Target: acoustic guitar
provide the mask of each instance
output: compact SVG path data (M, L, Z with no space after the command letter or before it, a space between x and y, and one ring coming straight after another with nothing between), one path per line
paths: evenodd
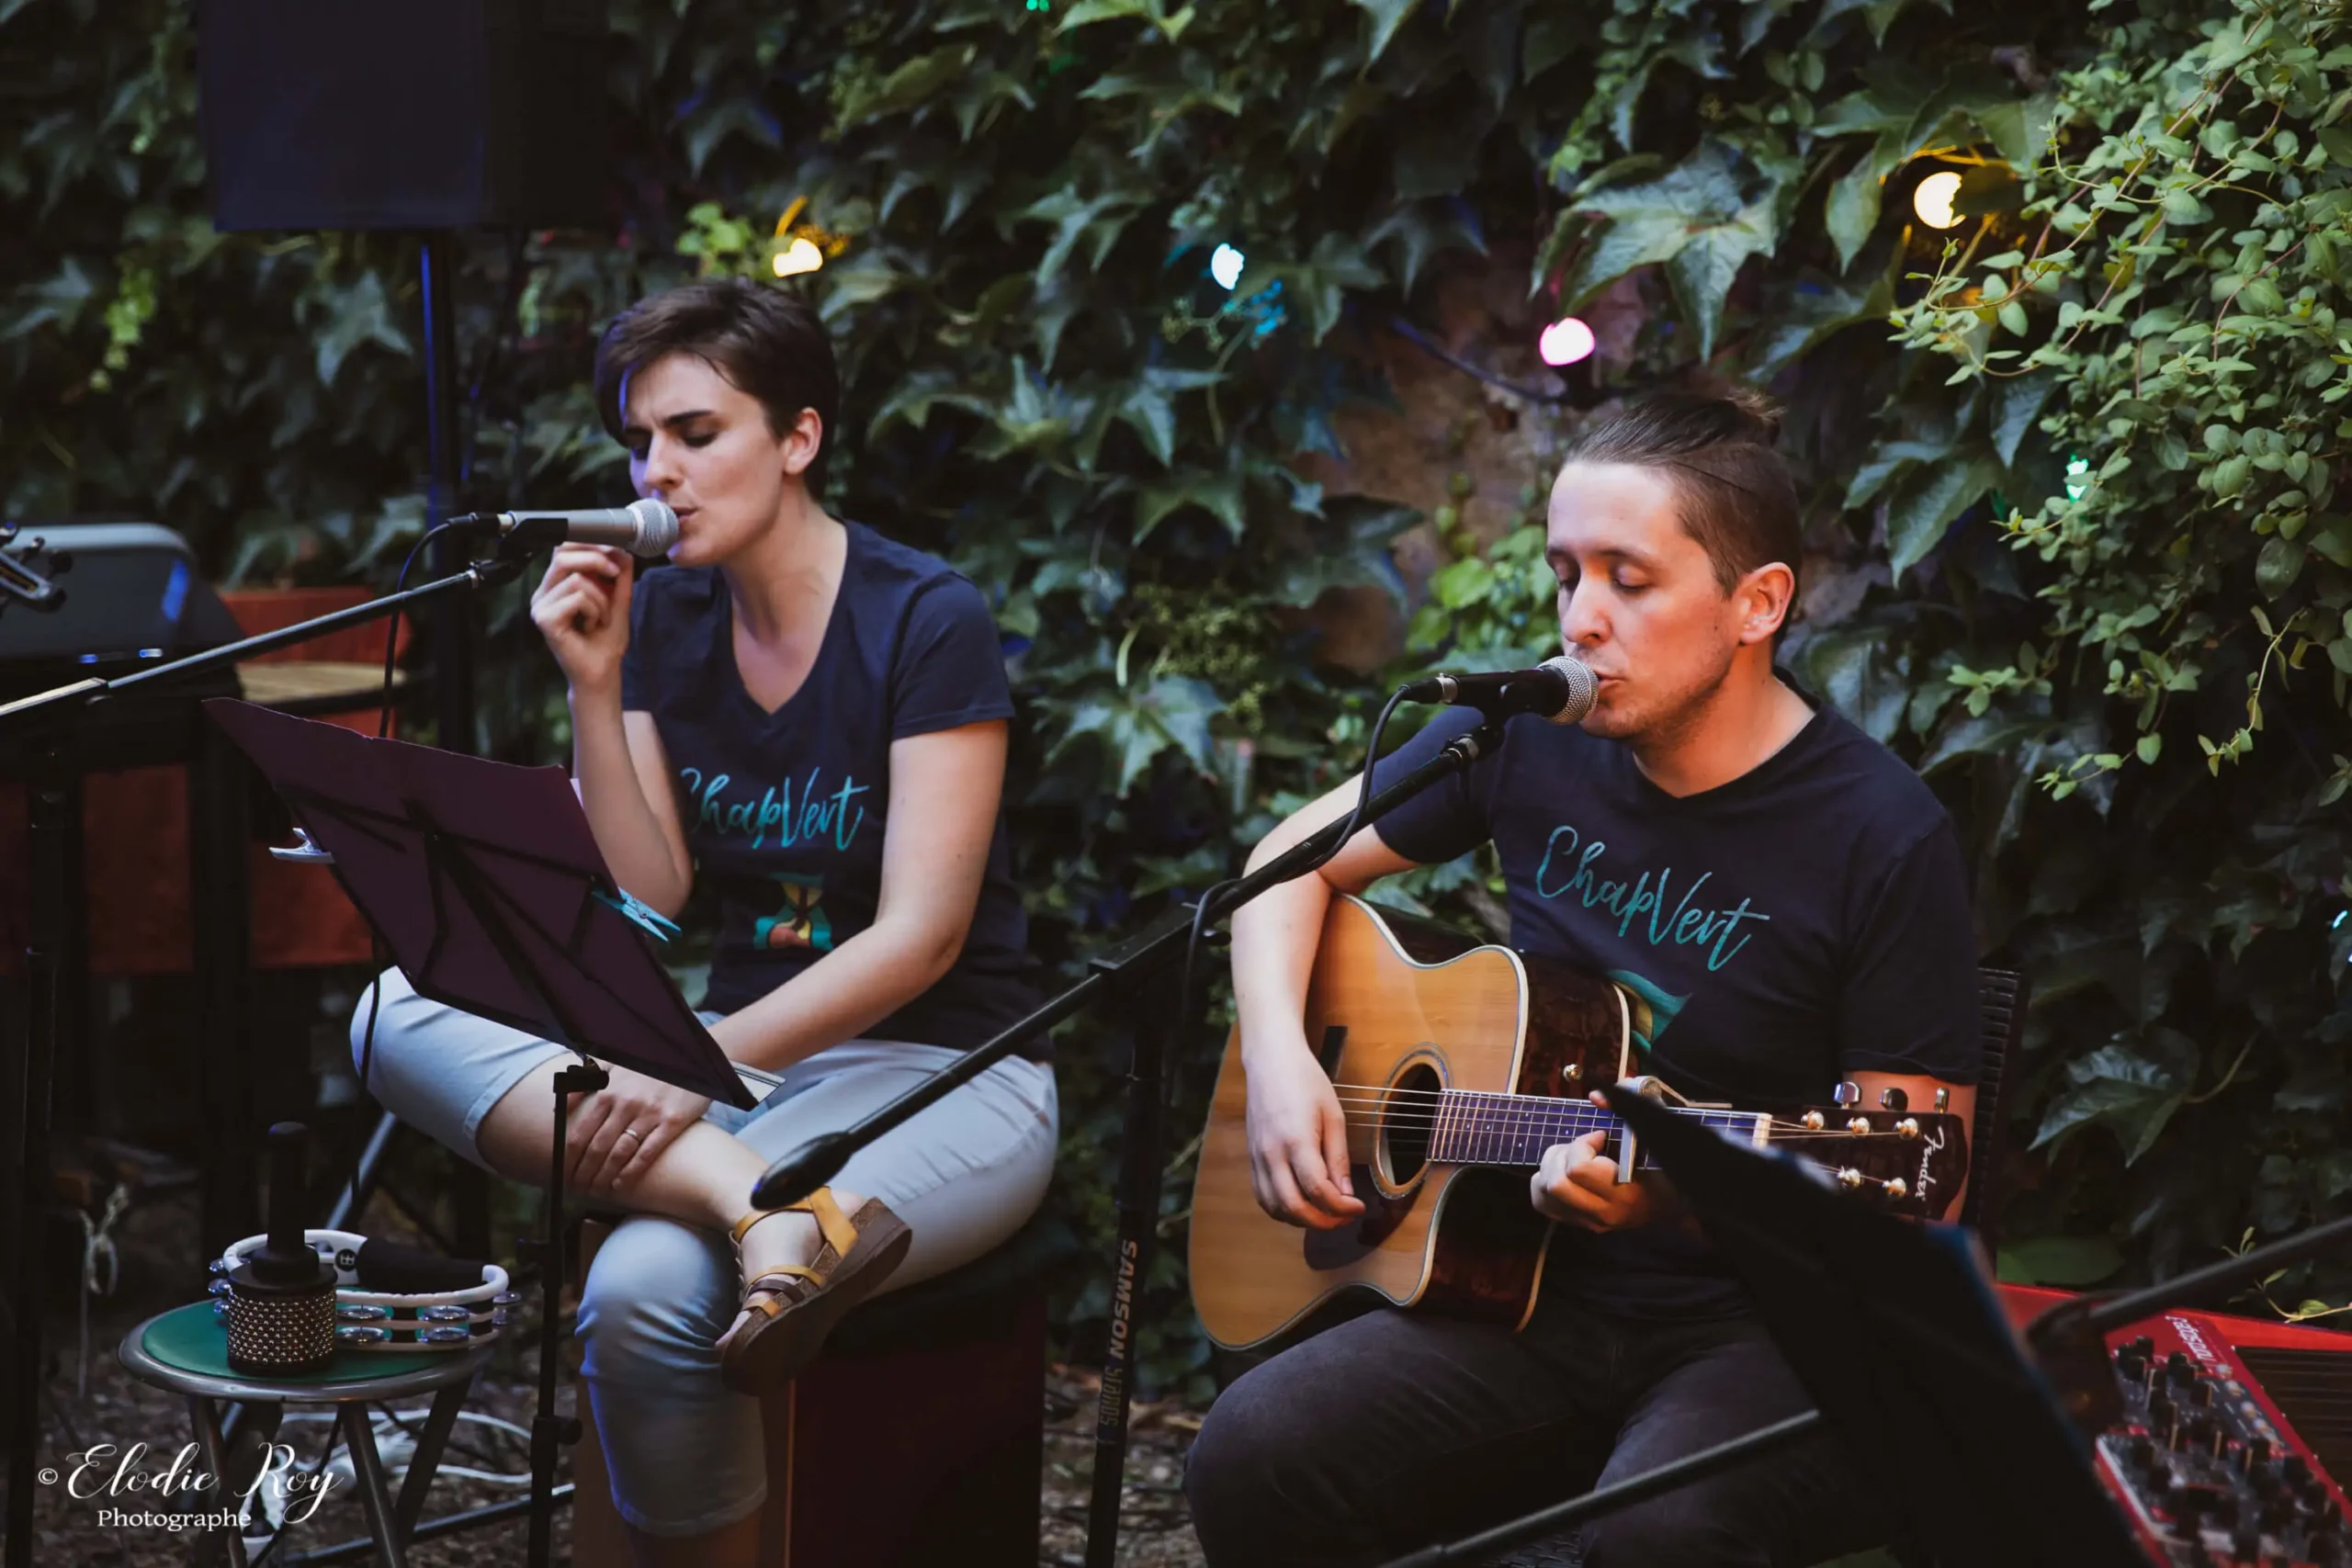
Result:
M1967 1165L1960 1118L1894 1105L1862 1110L1851 1086L1840 1085L1837 1104L1783 1114L1686 1103L1655 1080L1633 1077L1632 1003L1614 983L1341 898L1332 900L1310 976L1305 1023L1346 1113L1353 1190L1366 1208L1356 1224L1325 1232L1293 1226L1266 1215L1253 1196L1245 1124L1247 1084L1237 1028L1226 1048L1200 1154L1191 1219L1190 1269L1195 1309L1212 1340L1232 1349L1258 1345L1291 1327L1340 1291L1371 1290L1393 1303L1521 1325L1534 1307L1553 1225L1531 1207L1527 1175L1549 1146L1601 1130L1624 1180L1646 1163L1629 1130L1586 1097L1593 1087L1623 1080L1740 1142L1789 1151L1822 1165L1828 1179L1894 1213L1939 1217L1958 1194Z

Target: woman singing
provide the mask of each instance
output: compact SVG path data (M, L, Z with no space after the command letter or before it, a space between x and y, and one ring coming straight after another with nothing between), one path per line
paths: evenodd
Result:
M765 1478L758 1406L745 1397L791 1380L855 1302L967 1263L1012 1236L1043 1198L1056 1145L1056 1089L1041 1039L854 1156L832 1186L786 1210L745 1210L763 1168L815 1134L848 1125L1028 1010L1024 916L1012 885L1000 801L1012 705L993 626L981 593L941 562L828 513L820 503L839 394L833 352L813 312L791 297L740 280L706 280L644 300L611 325L595 358L599 412L629 452L633 486L679 514L671 566L634 582L628 557L603 547L562 546L533 598L533 616L569 682L576 785L602 852L620 886L665 916L680 911L698 874L715 886L721 915L704 1014L729 1057L776 1083L757 1110L741 1113L621 1068L571 1113L569 1182L634 1211L594 1258L578 1319L598 1434L640 1563L751 1562ZM417 997L396 970L383 976L368 1086L398 1116L463 1155L517 1181L544 1179L560 1047Z

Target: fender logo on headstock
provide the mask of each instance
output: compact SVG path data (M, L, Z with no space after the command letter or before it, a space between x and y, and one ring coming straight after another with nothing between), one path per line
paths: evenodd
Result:
M1936 1180L1932 1168L1936 1156L1945 1146L1945 1133L1939 1125L1931 1134L1924 1138L1915 1191L1923 1203L1927 1213L1932 1215L1939 1212L1938 1205L1928 1200Z

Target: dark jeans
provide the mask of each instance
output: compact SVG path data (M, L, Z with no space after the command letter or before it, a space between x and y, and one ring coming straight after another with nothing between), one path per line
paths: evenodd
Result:
M1210 1568L1355 1568L1482 1529L1809 1409L1811 1402L1755 1318L1670 1325L1611 1316L1563 1302L1544 1302L1525 1332L1386 1310L1352 1319L1275 1357L1238 1380L1214 1404L1191 1452L1184 1486ZM1801 1568L1884 1540L1884 1517L1869 1507L1856 1467L1836 1440L1822 1437L1588 1523L1582 1540L1586 1568Z

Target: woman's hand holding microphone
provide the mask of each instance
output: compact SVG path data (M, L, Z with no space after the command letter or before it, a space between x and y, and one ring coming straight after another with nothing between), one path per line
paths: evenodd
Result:
M629 637L634 564L627 552L613 547L570 543L560 546L531 601L531 615L576 694L616 690Z

